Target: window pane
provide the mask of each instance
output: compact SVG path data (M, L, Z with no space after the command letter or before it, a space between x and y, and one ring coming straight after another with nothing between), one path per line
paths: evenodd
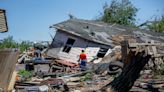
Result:
M74 39L68 38L68 39L63 49L63 52L69 53L75 41Z
M104 57L108 50L109 49L104 48L100 48L99 53L98 51L97 57L102 58Z

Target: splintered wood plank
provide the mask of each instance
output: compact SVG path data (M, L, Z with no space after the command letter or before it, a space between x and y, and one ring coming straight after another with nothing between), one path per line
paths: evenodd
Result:
M8 89L8 87L11 88L13 87L9 86L11 80L13 75L13 73L15 69L15 65L17 61L18 55L18 51L17 51L10 49L6 49L8 50L0 50L0 88L1 88L6 92Z
M139 45L142 46L146 46L144 45L149 46L164 46L164 43L129 43L129 47L135 47Z
M17 73L18 72L14 71L11 77L11 80L8 87L8 91L11 91L14 87L16 79Z
M152 49L154 56L157 56L157 51L156 46L152 46ZM154 44L154 40L151 40L151 43Z

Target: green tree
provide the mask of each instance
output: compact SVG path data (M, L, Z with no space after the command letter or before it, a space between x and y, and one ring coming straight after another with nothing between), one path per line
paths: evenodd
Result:
M18 47L20 50L22 52L32 46L32 43L28 41L22 41L19 45L19 47Z
M114 23L124 25L134 26L135 24L136 18L135 20L136 12L139 10L128 0L112 0L110 5L109 6L106 2L103 8L104 9L103 12L104 10L103 14L100 19L105 22L108 23Z
M18 47L18 43L17 43L14 41L12 36L8 36L10 37L4 38L4 39L0 41L0 48L17 48Z
M157 32L164 32L164 14L161 18L157 19L157 18L153 21L149 23L146 24L146 26L149 30L153 30Z
M32 46L32 43L28 41L23 41L20 43L16 42L13 38L12 36L8 36L8 37L1 40L0 43L0 49L7 48L19 48L21 52L22 52L31 46Z

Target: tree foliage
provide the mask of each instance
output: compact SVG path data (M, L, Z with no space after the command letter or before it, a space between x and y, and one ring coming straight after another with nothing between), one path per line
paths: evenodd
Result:
M123 25L127 25L134 26L135 24L136 18L135 20L136 12L139 10L128 0L112 0L110 5L109 6L106 2L103 8L104 10L103 16L102 14L101 19L101 20L107 23L114 23Z
M19 47L17 47L21 50L19 51L23 51L32 46L32 43L28 41L22 41L19 45Z
M27 41L23 41L20 43L16 42L13 38L14 37L10 36L6 38L4 38L4 39L0 41L0 49L5 48L19 48L21 52L22 52L28 48L28 47L32 46L31 42Z
M14 41L12 36L8 36L10 37L4 38L4 39L0 41L0 48L17 48L18 47L18 43L17 45L16 41Z
M161 18L157 19L157 18L152 22L148 24L146 24L146 27L151 30L153 30L157 32L164 32L164 14Z

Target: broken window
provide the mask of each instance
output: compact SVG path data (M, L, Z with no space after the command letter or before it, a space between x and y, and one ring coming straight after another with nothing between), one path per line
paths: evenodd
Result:
M100 48L99 53L98 51L97 57L102 58L104 57L108 50L107 48Z
M71 49L75 41L74 39L68 38L68 39L64 47L63 52L69 53L69 52Z

